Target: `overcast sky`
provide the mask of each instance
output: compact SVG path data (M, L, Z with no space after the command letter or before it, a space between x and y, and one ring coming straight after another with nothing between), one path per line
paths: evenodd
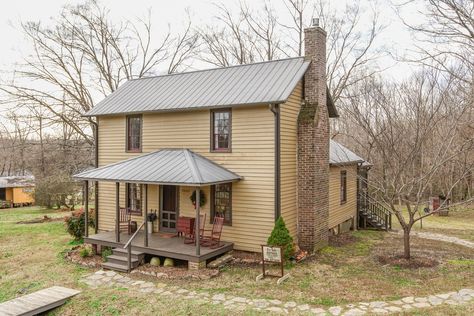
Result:
M19 30L19 26L22 21L40 21L46 23L60 12L62 6L67 3L78 3L82 1L49 0L45 1L31 0L16 0L3 3L0 12L0 37L2 41L2 46L0 50L0 69L5 70L15 69L13 65L32 50ZM167 28L168 24L175 30L179 31L185 19L185 9L190 9L194 25L204 24L210 20L215 12L213 1L205 0L105 0L101 0L102 4L110 8L112 17L117 21L146 16L148 9L152 8L152 20L155 29ZM402 54L413 45L409 34L395 13L389 0L378 0L382 20L387 27L379 39L378 45L383 45L391 53ZM408 74L410 67L406 65L395 64L392 58L386 58L380 62L383 68L390 67L387 75L400 79ZM281 0L271 0L272 4L276 9L278 15L284 16L286 9ZM404 11L405 15L409 20L415 21L419 16L414 12ZM345 0L331 1L331 5L343 7ZM237 0L224 0L218 1L230 5L235 5ZM246 1L257 6L264 2L260 0ZM365 5L369 6L370 0L360 0ZM194 68L200 68L203 66L198 64Z

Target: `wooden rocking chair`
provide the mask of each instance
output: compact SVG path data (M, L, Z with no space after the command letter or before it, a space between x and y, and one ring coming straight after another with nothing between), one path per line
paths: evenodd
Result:
M223 226L224 222L224 217L215 216L212 228L212 230L204 230L204 232L209 232L211 233L207 235L203 234L201 241L201 245L206 247L210 247L212 249L218 248L222 245L220 245L220 240Z
M199 217L199 231L200 241L203 237L205 228L206 214L201 214ZM193 229L193 234L187 235L185 235L184 243L187 244L195 244L196 241L195 236L195 226Z
M121 231L126 228L127 234L131 235L131 216L130 212L128 208L120 208L119 225L119 231Z

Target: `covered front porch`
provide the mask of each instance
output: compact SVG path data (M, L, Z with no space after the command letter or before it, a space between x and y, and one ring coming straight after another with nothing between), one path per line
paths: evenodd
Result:
M85 242L91 244L124 249L128 250L128 270L130 270L131 251L157 256L187 261L203 266L207 260L225 253L233 248L233 242L220 240L220 231L218 243L202 243L202 238L208 241L209 234L214 235L216 215L213 223L207 212L207 218L203 215L200 203L196 203L192 208L187 207L184 215L190 220L191 241L186 243L183 237L178 235L178 220L181 219L180 209L179 192L195 192L195 201L199 201L204 188L209 193L209 187L239 181L241 177L206 158L186 149L164 149L81 173L74 176L77 180L84 180L85 201L84 205L87 223L89 214L89 205L88 196L90 181L115 183L115 204L111 198L105 206L110 210L115 209L114 219L107 218L107 226L115 229L99 230L93 235L89 235L89 226L85 228ZM125 226L128 209L124 204L123 191L125 185L135 184L140 186L141 203L139 215L134 215L132 219L138 229L133 233ZM148 215L158 211L159 232L151 233L147 224ZM149 206L150 197L154 204L159 199L154 208ZM101 210L99 205L96 215L97 223ZM204 226L208 232L208 237L203 231ZM222 231L222 220L219 230Z
M145 246L145 239L144 232L140 231L132 241L131 245L133 250L157 256L165 257L198 263L205 261L225 253L233 249L233 243L222 241L220 247L214 249L209 247L200 247L199 256L196 252L196 246L192 244L188 244L184 243L184 237L171 236L160 233L153 233L148 235L148 246ZM120 233L120 240L125 242L117 242L115 232L103 232L85 237L84 242L92 244L96 244L111 247L124 247L125 243L130 239L131 235L124 232Z

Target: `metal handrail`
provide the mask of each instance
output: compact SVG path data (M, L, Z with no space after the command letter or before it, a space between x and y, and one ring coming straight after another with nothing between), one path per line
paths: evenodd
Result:
M141 229L146 223L145 219L140 226L137 229L133 235L132 235L124 246L123 249L127 249L127 267L129 273L131 270L131 244L133 240L138 234Z

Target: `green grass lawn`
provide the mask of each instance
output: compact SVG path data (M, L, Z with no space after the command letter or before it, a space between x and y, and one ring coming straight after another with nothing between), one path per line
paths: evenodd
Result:
M434 268L406 269L395 266L383 266L377 260L378 255L402 251L401 237L396 234L370 231L353 232L355 241L341 246L329 246L311 258L290 269L291 278L278 287L273 279L267 279L257 283L254 277L260 273L259 266L229 266L216 278L208 280L159 281L193 290L204 290L214 293L223 293L254 298L260 297L308 303L325 307L353 302L396 299L406 296L420 296L446 292L474 286L474 251L460 246L434 241L413 238L413 255L432 256L441 262ZM34 224L15 224L19 221L42 217L63 217L66 213L32 207L9 210L0 210L0 302L53 285L59 285L79 289L83 292L61 308L54 311L53 315L129 315L133 314L184 315L224 315L229 313L220 305L212 305L183 300L175 300L152 294L137 293L131 290L115 288L90 289L79 282L79 278L95 270L80 267L63 259L64 252L71 248L71 238L65 231L63 221ZM424 231L446 232L455 231L457 236L474 234L474 209L453 213L448 217L432 217L424 221ZM467 306L453 308L444 306L429 310L429 315L461 315L474 314L474 303ZM411 311L412 315L426 315L427 310ZM243 314L257 314L253 310Z

